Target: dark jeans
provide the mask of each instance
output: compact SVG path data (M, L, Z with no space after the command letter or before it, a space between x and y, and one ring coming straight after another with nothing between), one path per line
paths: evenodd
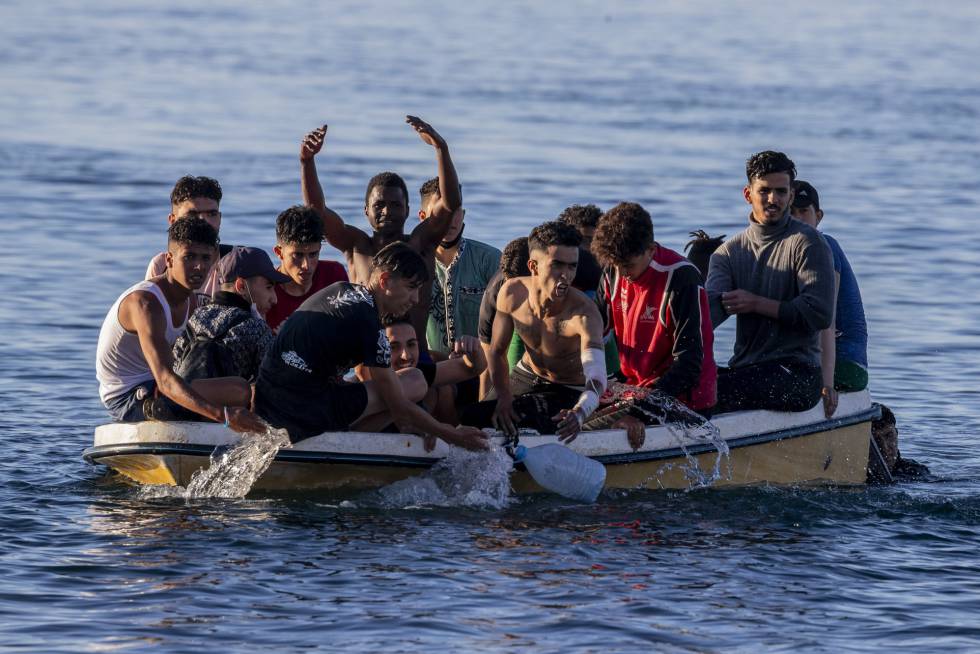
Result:
M821 398L822 380L820 367L783 359L735 368L718 368L718 399L715 414L733 411L759 409L796 412L808 410L817 404Z

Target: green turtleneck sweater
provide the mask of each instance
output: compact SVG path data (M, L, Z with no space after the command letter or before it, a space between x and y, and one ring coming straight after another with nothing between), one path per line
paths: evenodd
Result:
M834 305L834 271L831 251L817 230L791 218L788 212L777 224L764 225L751 221L746 229L723 244L711 256L706 284L712 321L715 328L729 317L721 303L721 293L740 288L757 295L779 301L778 320L758 314L738 314L734 353L728 364L734 368L779 359L789 359L819 367L819 331L831 325Z

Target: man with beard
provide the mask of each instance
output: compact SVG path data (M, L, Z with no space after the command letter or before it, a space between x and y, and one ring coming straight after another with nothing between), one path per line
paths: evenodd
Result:
M510 279L500 289L491 337L489 368L497 398L490 421L500 430L512 435L520 426L531 427L543 433L557 433L565 443L575 438L583 422L595 409L607 384L602 341L602 321L595 303L572 285L577 266L581 238L574 228L562 222L552 221L536 227L528 237L530 276ZM513 370L508 371L507 352L515 329L525 347L525 353ZM481 420L479 406L463 420Z
M391 368L390 345L382 324L382 315L403 315L418 301L421 287L427 279L425 264L420 255L405 243L392 243L379 251L371 260L371 273L365 285L338 282L313 294L282 325L260 368L256 391L256 411L274 426L286 428L293 443L326 432L370 429L366 420L386 413L401 431L420 432L437 436L449 443L470 449L487 449L485 434L472 427L454 427L439 422L415 404L425 396L428 387L421 371L415 368L395 372ZM345 383L342 377L354 366L368 366L371 380L363 383Z
M309 133L303 141L300 154L303 202L316 210L323 220L324 237L334 247L343 252L347 259L350 278L354 283L366 284L371 275L371 259L385 246L394 242L405 241L421 255L428 274L418 302L413 308L410 316L420 338L420 347L424 358L428 360L428 349L425 338L436 249L445 236L454 214L461 206L460 184L445 140L429 125L417 117L407 116L406 120L416 131L423 141L436 149L440 197L429 207L428 218L415 227L409 236L403 232L409 212L408 192L404 180L393 172L382 172L369 181L365 197L364 212L373 231L370 235L351 225L346 224L339 214L327 207L315 167L315 157L323 146L327 130L325 125Z
M835 278L830 248L815 229L791 218L790 212L796 168L792 161L782 152L764 151L751 156L746 165L747 183L742 194L751 207L748 228L719 247L710 258L707 285L712 322L715 328L731 315L736 315L736 341L729 367L718 370L718 412L751 409L798 411L808 410L820 400L822 384L818 333L829 326L833 319Z

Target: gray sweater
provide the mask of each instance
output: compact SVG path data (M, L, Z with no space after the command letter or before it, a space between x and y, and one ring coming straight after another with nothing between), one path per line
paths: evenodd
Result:
M717 328L728 316L721 302L722 292L739 289L780 302L778 316L775 320L759 314L738 314L734 354L728 364L733 368L780 359L789 359L819 367L819 349L818 332L831 324L834 304L834 271L831 251L817 231L791 218L788 212L777 224L763 225L751 221L746 229L720 246L711 257L706 285L713 326Z

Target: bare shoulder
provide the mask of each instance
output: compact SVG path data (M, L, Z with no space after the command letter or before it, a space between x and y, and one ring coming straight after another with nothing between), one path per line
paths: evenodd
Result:
M512 311L525 302L528 298L529 292L524 278L517 277L506 281L502 284L498 294L497 309L500 311Z
M580 317L584 319L602 319L595 301L583 292L572 287L569 291L568 304L566 314L572 317Z

